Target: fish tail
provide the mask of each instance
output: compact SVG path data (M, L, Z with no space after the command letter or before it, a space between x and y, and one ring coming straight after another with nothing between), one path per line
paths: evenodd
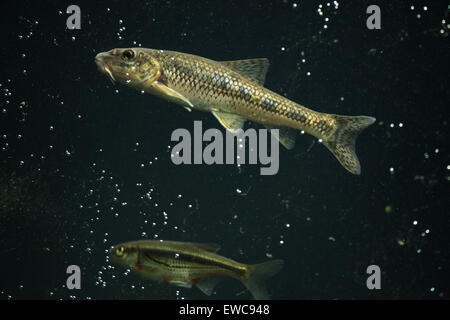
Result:
M356 137L366 128L375 122L375 118L367 116L349 116L331 115L336 121L337 128L334 134L330 138L323 141L324 145L330 150L342 165L346 169L350 172L357 175L361 174L361 166L355 151Z
M270 296L266 288L265 281L266 279L271 277L280 271L284 263L283 260L274 260L266 262L249 266L250 270L250 274L248 279L243 281L244 284L256 300L269 300Z

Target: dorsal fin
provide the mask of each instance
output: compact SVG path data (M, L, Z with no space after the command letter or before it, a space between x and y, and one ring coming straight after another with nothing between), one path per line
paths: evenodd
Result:
M192 243L192 245L200 249L211 252L215 253L219 251L220 249L220 245L212 243Z
M265 58L257 58L255 59L237 60L231 61L227 61L219 62L227 67L235 71L248 78L261 85L264 85L266 74L268 70L269 64L269 60Z

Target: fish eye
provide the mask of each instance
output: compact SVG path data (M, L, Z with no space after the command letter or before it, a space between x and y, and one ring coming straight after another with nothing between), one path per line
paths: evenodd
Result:
M116 251L116 255L118 256L122 256L124 254L125 250L126 249L122 246L121 246L117 248Z
M129 60L134 58L135 56L135 52L133 50L129 49L127 50L126 50L122 53L122 57Z

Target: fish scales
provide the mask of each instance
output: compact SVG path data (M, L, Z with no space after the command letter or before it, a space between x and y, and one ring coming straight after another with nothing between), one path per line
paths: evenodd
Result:
M268 299L269 295L265 287L264 281L278 272L283 266L283 260L273 260L254 265L247 265L216 254L219 249L218 245L173 241L141 240L120 244L111 248L109 252L109 257L112 262L134 270L151 279L168 284L186 287L196 286L210 296L217 282L223 277L230 277L241 281L248 289L256 299Z
M192 248L188 251L181 247L171 246L162 247L145 248L141 248L140 251L142 261L148 259L170 269L185 269L196 270L200 269L202 271L207 270L213 273L216 271L231 272L233 276L237 275L242 279L248 278L248 268L244 265L227 258L219 256L213 253L205 253L204 251Z
M218 110L243 116L248 119L256 122L287 126L297 129L304 130L309 133L319 135L325 138L333 133L334 119L326 114L316 112L291 101L255 83L249 79L215 61L196 56L167 51L156 53L162 63L164 77L160 80L188 98L194 104L207 111Z
M243 127L244 122L248 120L265 125L268 129L279 129L279 142L289 149L293 149L295 142L295 130L301 130L316 137L323 145L329 149L346 170L354 174L360 174L361 168L355 149L356 139L363 130L375 122L375 118L368 116L349 116L324 113L307 108L268 89L263 86L268 66L268 59L254 59L219 62L198 56L179 52L141 48L123 48L101 53L96 56L96 62L99 70L109 76L111 80L119 82L145 92L151 93L181 105L190 111L194 109L202 111L212 112L224 127L234 133Z

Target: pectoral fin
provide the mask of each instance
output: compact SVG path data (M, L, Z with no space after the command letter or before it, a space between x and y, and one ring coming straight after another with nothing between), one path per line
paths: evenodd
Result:
M181 287L187 288L191 288L193 286L191 285L193 284L182 281L176 280L170 280L169 279L168 284Z
M240 116L228 113L218 112L212 112L214 116L218 119L222 126L226 128L228 130L233 133L237 133L237 130L242 129L244 124L246 120Z
M157 81L152 84L152 93L158 95L176 103L180 104L184 107L190 112L193 107L194 109L194 106L188 99L178 92L173 89L170 88L163 84L163 83Z
M289 150L293 149L295 145L296 137L297 133L295 129L283 127L279 127L266 125L266 128L269 129L272 134L272 129L278 129L279 131L278 141L287 149Z

